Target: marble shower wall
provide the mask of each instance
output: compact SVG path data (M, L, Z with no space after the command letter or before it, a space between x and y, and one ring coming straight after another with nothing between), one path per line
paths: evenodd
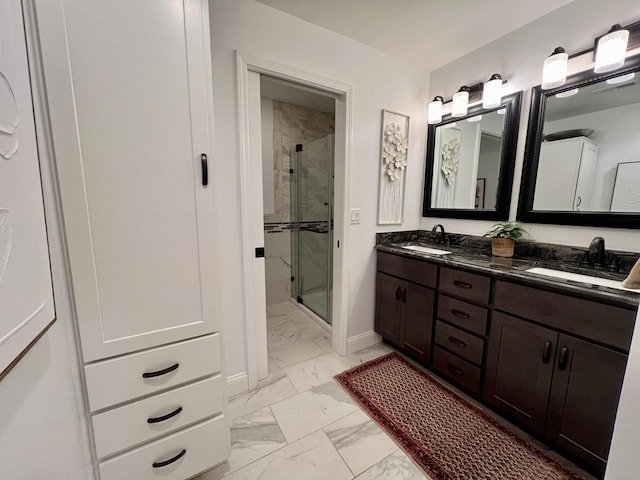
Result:
M273 100L273 145L274 185L274 213L264 215L265 230L266 298L268 305L288 300L291 296L291 228L293 219L291 215L291 153L295 151L296 144L306 144L335 132L334 114L285 103ZM321 163L323 156L317 149L309 149L309 163L303 166L304 173L308 181L301 198L301 206L309 221L326 219L324 200L328 187L328 166ZM308 281L320 289L324 277L321 273L311 275ZM317 247L313 247L314 263L318 263L321 253ZM319 201L323 208L316 206Z

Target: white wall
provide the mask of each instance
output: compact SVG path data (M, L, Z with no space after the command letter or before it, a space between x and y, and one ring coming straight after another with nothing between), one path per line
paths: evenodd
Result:
M423 173L426 113L426 80L413 68L396 59L350 39L313 25L251 0L211 0L212 43L215 122L214 163L225 165L225 174L215 178L216 203L225 211L225 228L221 247L228 253L220 269L225 273L222 293L227 374L232 375L246 371L246 347L242 290L242 271L237 264L241 258L240 183L238 161L238 128L235 50L348 84L353 87L352 176L349 203L351 208L362 208L362 224L349 227L350 244L344 246L349 264L349 336L353 336L373 329L375 256L373 248L376 231L418 228ZM376 212L380 148L381 112L383 108L411 115L411 129L406 188L405 221L403 225L376 227Z
M91 480L93 476L88 434L84 416L83 395L81 389L70 298L63 255L63 249L53 186L50 157L42 138L41 98L37 96L33 99L37 110L37 122L39 130L40 155L56 309L56 322L16 366L0 383L0 480L41 480L50 479ZM32 24L28 20L27 29L32 32ZM31 50L30 58L36 57Z
M262 151L262 166L263 188L263 206L264 214L271 214L275 212L274 173L274 160L273 137L273 100L262 97L261 102Z
M543 61L556 46L564 46L571 55L593 47L593 38L606 32L613 23L629 24L640 19L640 4L635 0L617 0L613 2L603 2L599 0L577 0L543 17L432 72L429 84L429 96L442 95L449 100L462 84L468 85L487 80L492 73L499 72L508 82L505 86L506 93L524 90L516 160L510 219L515 219L520 184L532 87L540 84ZM638 232L634 230L544 225L537 224L526 227L536 240L554 243L587 246L593 237L602 236L606 239L608 248L639 251ZM446 219L422 218L419 225L424 229L431 229L435 223L443 223L447 231L473 234L484 234L494 222ZM419 203L421 195L413 200L407 198L406 202Z

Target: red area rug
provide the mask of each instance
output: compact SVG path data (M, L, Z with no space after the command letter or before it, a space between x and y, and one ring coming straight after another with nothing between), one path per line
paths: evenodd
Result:
M364 409L433 480L577 480L582 478L554 460L537 447L497 423L477 408L433 380L426 374L403 359L394 352L339 374L335 378L357 403Z

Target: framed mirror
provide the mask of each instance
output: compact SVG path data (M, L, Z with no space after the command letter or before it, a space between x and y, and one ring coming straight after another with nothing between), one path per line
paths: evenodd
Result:
M573 76L568 83L556 89L544 90L539 86L532 89L532 101L517 219L526 222L629 228L640 228L640 136L638 132L640 121L640 58L627 59L625 68L605 75L597 75L590 71Z
M448 114L440 124L429 125L422 216L427 217L459 218L489 220L507 220L511 196L522 91L503 97L501 105L491 109L483 109L480 105L469 108L467 116L454 118Z

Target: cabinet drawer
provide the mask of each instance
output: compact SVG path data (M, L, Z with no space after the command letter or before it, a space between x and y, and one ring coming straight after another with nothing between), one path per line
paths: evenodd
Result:
M378 252L377 257L377 270L416 283L429 287L435 288L437 279L437 266L433 264L400 256L382 252Z
M219 335L215 334L118 358L89 365L85 367L86 380L90 410L93 412L122 402L158 392L220 371Z
M101 480L145 479L182 480L192 477L224 461L228 457L230 440L227 419L223 415L202 423L101 463L99 465ZM165 466L152 466L172 459L185 452L179 459Z
M487 327L488 310L484 308L443 295L438 295L438 305L437 316L441 319L482 336L486 335Z
M440 321L436 321L436 327L435 340L436 344L477 365L482 365L484 346L484 340L463 331Z
M217 376L140 401L96 415L92 419L97 457L102 458L122 451L131 447L172 432L222 412L223 401L221 377ZM176 413L165 420L159 419ZM159 421L149 422L147 419L155 419Z
M468 391L477 394L480 390L480 369L436 346L434 350L433 368L441 373Z
M439 290L450 293L460 297L484 304L489 304L490 287L491 279L488 277L463 271L442 267L440 271L439 284Z
M495 308L570 333L628 352L634 327L636 312L625 309L535 288L503 281L496 281Z

